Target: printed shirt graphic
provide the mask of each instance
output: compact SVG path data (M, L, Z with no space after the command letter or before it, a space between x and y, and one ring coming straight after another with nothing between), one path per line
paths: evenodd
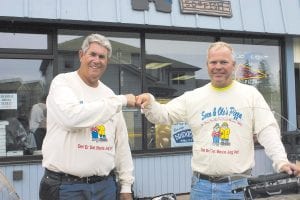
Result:
M236 125L242 127L242 124L243 114L238 112L236 108L233 106L228 107L224 107L220 106L221 107L214 107L212 112L206 111L202 111L202 114L200 118L204 121L202 126L206 126L204 124L207 126L212 126L210 133L211 133L211 138L210 140L212 145L217 146L226 146L230 147L231 145L231 136L235 137L231 135L231 128L228 124L232 124L231 126L235 127ZM206 149L205 152L207 152ZM238 150L235 151L238 152Z
M234 171L242 172L245 171L251 167L253 161L251 158L253 155L251 148L253 148L253 134L251 130L251 109L241 104L231 104L233 100L228 105L227 102L220 102L220 104L212 107L205 103L197 117L191 121L196 124L191 126L194 134L194 149L193 162L200 163L194 166L205 166L201 169L197 169L201 172L209 174L230 174L231 172L225 170L230 169ZM228 167L224 167L224 165L228 165Z
M105 129L105 126L103 125L98 125L98 126L91 128L91 131L92 141L107 141Z

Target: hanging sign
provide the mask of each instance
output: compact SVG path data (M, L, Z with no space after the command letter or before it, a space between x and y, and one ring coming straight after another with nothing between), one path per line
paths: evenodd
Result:
M1 93L0 96L0 110L11 109L17 109L17 94L15 93Z

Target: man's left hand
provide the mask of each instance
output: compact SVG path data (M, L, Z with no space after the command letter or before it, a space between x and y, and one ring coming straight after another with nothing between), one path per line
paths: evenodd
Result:
M132 195L132 193L120 193L120 200L133 200Z
M288 164L284 164L280 169L281 172L285 172L291 175L294 174L296 176L300 176L300 166L298 166L292 163L286 163Z

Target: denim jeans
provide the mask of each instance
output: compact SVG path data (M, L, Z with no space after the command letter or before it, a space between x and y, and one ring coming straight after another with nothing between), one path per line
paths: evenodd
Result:
M103 181L90 184L88 183L64 183L50 178L46 176L44 176L41 181L40 188L40 199L43 200L100 200L98 199L105 200L117 200L117 186L116 182L112 176Z
M248 185L247 179L245 178L240 179L223 183L214 183L207 180L197 178L196 176L192 176L192 182L191 187L190 200L234 200L232 199L239 200L243 200L245 199L244 192L232 193L232 190L237 189L235 188L243 187Z

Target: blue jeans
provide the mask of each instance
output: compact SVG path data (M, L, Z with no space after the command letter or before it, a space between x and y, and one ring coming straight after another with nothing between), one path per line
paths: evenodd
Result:
M116 199L117 189L116 183L113 179L113 177L109 177L109 178L100 182L98 182L91 184L84 183L80 184L63 184L60 186L59 197L60 200L110 200L114 200Z
M113 176L111 176L106 179L99 182L93 183L92 184L86 183L68 183L53 179L50 177L44 175L41 181L40 188L40 199L43 200L101 200L117 200L117 184Z
M192 176L192 182L191 187L190 200L234 200L232 199L239 200L243 200L245 199L244 192L232 193L232 190L237 189L235 188L243 187L248 185L247 179L245 178L224 183L214 183L207 180L197 178L196 176Z

